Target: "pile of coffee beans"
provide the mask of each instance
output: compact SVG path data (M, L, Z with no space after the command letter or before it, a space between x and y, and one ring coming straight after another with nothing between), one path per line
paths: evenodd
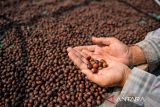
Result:
M86 58L88 62L87 67L89 69L94 73L98 73L98 71L102 69L107 67L108 66L105 60L101 59L99 62L99 60L95 60L90 56L89 56Z
M92 36L101 37L115 37L127 44L130 44L138 42L144 39L145 35L150 31L160 27L159 21L158 22L129 6L119 0L2 0L0 4L0 107L47 107L94 107L103 103L107 93L112 90L101 87L87 79L72 62L68 57L66 49L69 47L84 45L92 45L90 39ZM160 11L155 5L153 0L147 0L147 1L151 7L150 10ZM137 0L127 1L128 2L135 2L139 6L146 6L146 0L139 1ZM97 69L97 64L93 66Z

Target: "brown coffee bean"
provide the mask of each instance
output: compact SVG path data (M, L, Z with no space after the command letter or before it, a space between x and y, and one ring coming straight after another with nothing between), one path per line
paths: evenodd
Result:
M99 65L99 60L95 60L95 63Z
M54 104L50 103L46 106L49 107L53 107L53 105Z
M78 97L78 101L81 102L83 101L82 97Z
M30 103L28 103L28 107L32 107L33 105Z
M59 103L62 103L63 101L59 96L57 100Z
M95 61L94 59L90 59L89 63L90 62L92 65L96 62Z
M103 64L103 68L109 67L108 66L106 62L105 61Z
M66 95L67 100L69 101L71 99L70 95Z
M99 67L98 70L104 69L103 68L103 67Z
M103 62L99 62L99 67L103 67Z
M86 58L89 62L91 58L91 56L88 56L88 57Z
M79 86L80 88L84 88L84 84L80 84Z
M87 100L87 103L91 103L92 101L89 97Z
M98 69L99 65L95 63L94 62L93 67L94 69Z
M88 65L87 63L87 68L91 70L92 69L92 65L89 63Z
M97 73L98 71L99 70L93 68L91 69L92 73Z
M102 59L99 61L103 63L106 61Z

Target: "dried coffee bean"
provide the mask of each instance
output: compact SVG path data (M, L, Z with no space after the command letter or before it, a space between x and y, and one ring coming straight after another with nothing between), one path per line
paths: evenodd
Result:
M69 101L71 99L70 95L66 95L67 100Z
M103 67L103 62L99 62L99 67Z
M99 65L99 60L95 60L95 63Z
M106 62L103 63L103 68L106 68L108 66Z
M99 61L103 63L106 61L102 59Z
M89 62L93 65L95 62L95 60L91 58Z
M79 86L80 88L84 88L84 84L80 84Z
M87 103L91 103L92 101L89 97L87 100Z
M93 68L90 70L94 73L97 73L99 71L97 69Z
M92 65L89 63L88 65L87 63L87 68L91 70L92 69Z
M99 65L95 63L94 62L93 67L94 69L98 69Z
M88 56L88 57L86 58L89 62L91 58L91 56Z
M98 70L104 69L103 68L103 67L99 67Z

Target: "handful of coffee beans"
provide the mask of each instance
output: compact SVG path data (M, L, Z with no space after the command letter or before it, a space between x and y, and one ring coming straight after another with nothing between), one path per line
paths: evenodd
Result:
M108 65L105 60L101 59L102 60L95 60L90 56L89 56L86 58L88 62L87 67L89 69L94 73L98 73L98 71L102 69L107 67Z

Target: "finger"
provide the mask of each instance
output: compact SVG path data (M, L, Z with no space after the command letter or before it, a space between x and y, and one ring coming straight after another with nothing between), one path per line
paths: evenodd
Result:
M89 70L81 70L81 72L85 74L87 77L87 79L93 82L98 84L99 83L99 79L97 75L98 74L94 74Z
M109 38L101 37L100 38L92 37L92 42L99 45L105 45L109 46L111 43L110 39Z
M68 54L69 57L74 63L76 65L81 69L85 69L86 67L86 63L83 61L86 60L82 55L73 49L71 48L69 53Z
M81 60L80 61L79 57L74 54L75 53L69 52L68 54L70 58L74 63L75 64L81 69L81 72L85 74L89 80L93 81L94 83L95 81L95 76L91 71L86 68L86 64Z
M89 46L78 46L73 48L80 51L82 51L84 49L94 52L92 51L95 51L96 45L91 45Z
M93 79L95 78L95 74L94 74L89 70L85 69L87 70L81 70L81 72L85 74L87 76L87 80L88 79L92 81L96 81Z
M82 53L88 56L92 56L94 53L84 49L83 51L82 49Z
M81 54L84 58L87 58L89 56L81 51L83 50L78 50L80 49L72 48Z
M76 49L71 48L70 51L71 52L78 56L82 61L86 64L89 62L87 61L85 56L87 55L82 52L74 50Z
M87 68L85 63L74 53L73 52L69 52L68 55L69 57L74 63L76 65L82 70L82 69L86 69Z
M86 59L89 55L85 53L82 51L80 52L82 56L83 55Z
M102 56L98 54L96 54L87 50L83 50L81 51L85 54L87 54L87 56L90 56L94 59L102 59Z
M84 57L79 53L79 52L74 49L70 47L66 49L68 50L66 51L71 52L75 54L80 58Z
M99 80L100 80L98 76L96 75L98 74L93 74L91 71L85 70L80 71L85 74L86 74L88 80L89 80L97 84L101 83L100 82Z
M68 47L67 50L69 52L73 49L70 47Z
M101 55L99 55L93 54L92 57L94 59L99 60L103 59Z

